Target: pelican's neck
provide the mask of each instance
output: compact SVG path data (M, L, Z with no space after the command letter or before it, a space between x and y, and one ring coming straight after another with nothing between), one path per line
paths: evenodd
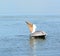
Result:
M36 26L37 25L33 24L33 28L32 32L33 34L36 30Z

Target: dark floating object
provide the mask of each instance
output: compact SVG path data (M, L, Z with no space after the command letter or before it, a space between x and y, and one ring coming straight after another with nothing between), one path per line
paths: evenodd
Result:
M46 33L43 31L36 31L36 25L31 23L27 21L28 22L26 22L29 28L30 32L31 32L30 37L39 38L40 38L43 39L41 38L45 39Z

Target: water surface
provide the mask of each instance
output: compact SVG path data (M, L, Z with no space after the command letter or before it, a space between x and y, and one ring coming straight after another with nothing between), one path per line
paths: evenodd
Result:
M52 55L56 56L60 56L60 17L58 16L16 16L18 17L14 16L15 17L11 16L4 16L0 17L0 56L54 56ZM47 35L45 40L41 39L38 39L30 38L29 34L30 34L27 26L25 22L26 21L28 20L32 22L37 25L37 30L43 30L48 33L47 34Z

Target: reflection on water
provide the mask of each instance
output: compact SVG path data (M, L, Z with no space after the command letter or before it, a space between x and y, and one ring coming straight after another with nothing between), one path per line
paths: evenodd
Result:
M38 38L34 37L30 37L30 45L32 52L31 51L31 56L37 56L36 53L36 49L38 48L37 44L40 43L44 43L45 39L46 38L40 38L36 37Z
M30 37L30 44L33 49L35 49L36 45L37 42L41 42L40 43L44 41L46 38L45 37L41 38L43 37L38 38L40 37L35 38L37 37Z
M35 51L36 53L36 39L34 37L30 37L30 45L32 52L31 51L31 56L36 56Z
M30 37L30 44L31 48L35 49L36 47L36 39L34 37Z

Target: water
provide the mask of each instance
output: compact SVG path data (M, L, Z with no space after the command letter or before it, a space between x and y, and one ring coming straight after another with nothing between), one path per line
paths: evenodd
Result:
M60 56L60 17L58 16L1 16L0 19L0 56L54 56L52 55L56 56ZM29 34L30 34L27 26L25 22L26 21L30 21L37 25L37 30L45 30L43 31L47 32L47 34L46 39L42 40L44 39L38 39L30 38Z

